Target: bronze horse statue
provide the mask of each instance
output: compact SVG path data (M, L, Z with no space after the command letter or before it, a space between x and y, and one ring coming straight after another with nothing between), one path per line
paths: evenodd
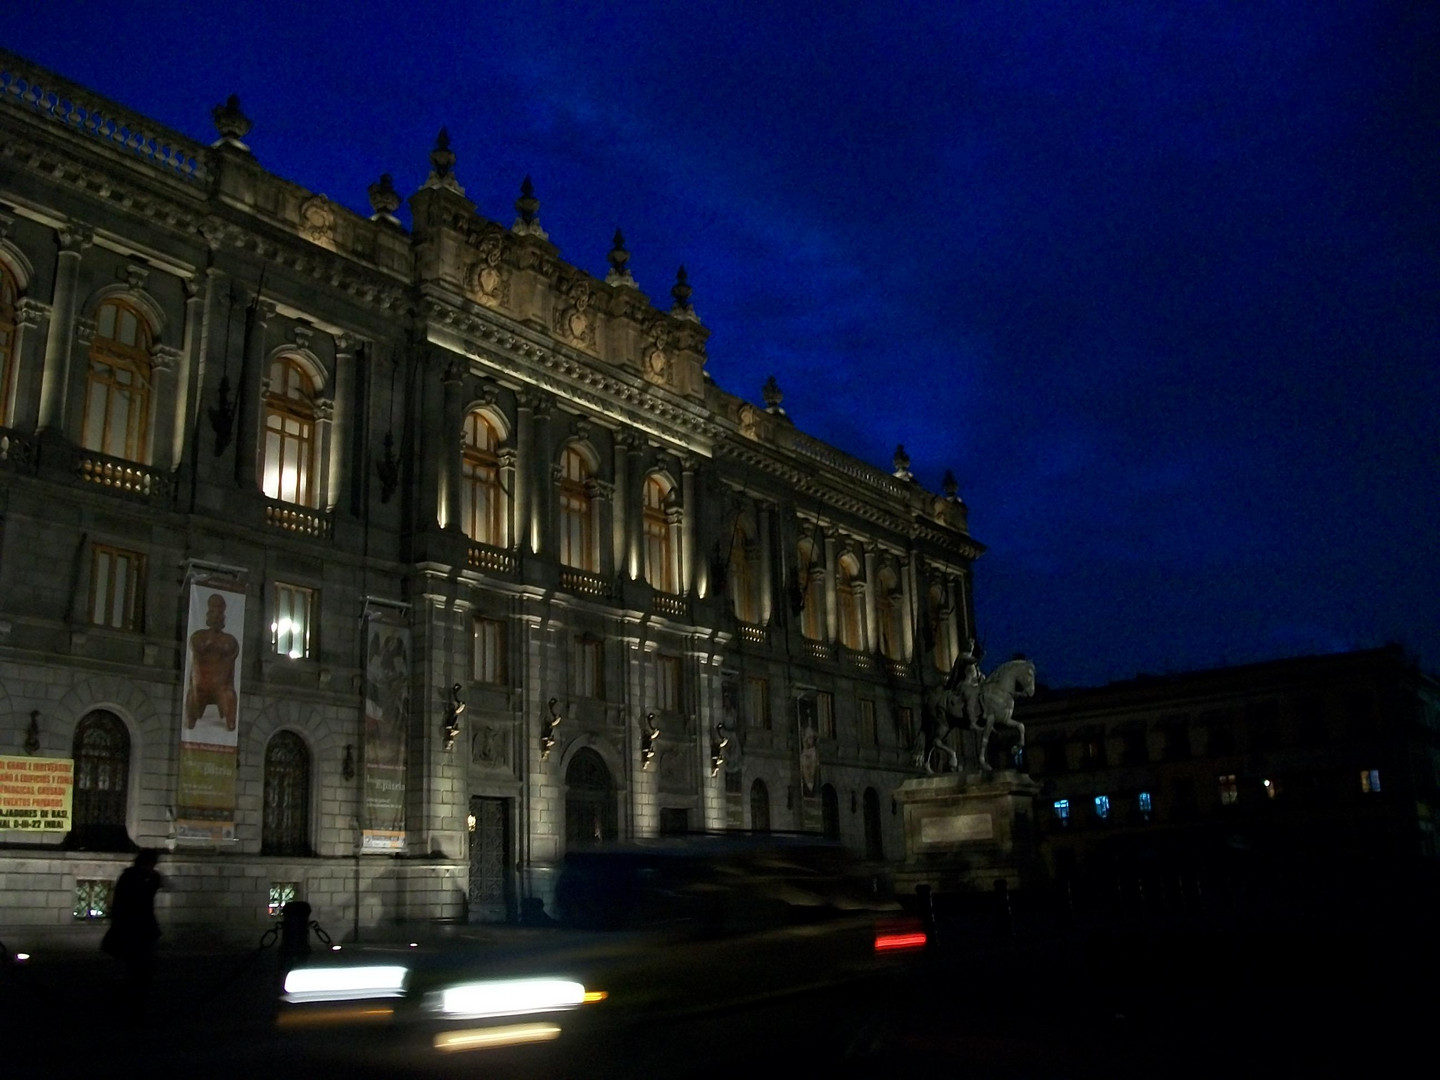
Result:
M935 754L942 754L941 771L959 770L959 755L953 744L952 731L979 730L978 758L981 771L991 772L987 757L990 740L997 727L1016 731L1016 742L1011 749L1011 756L1018 766L1022 761L1025 742L1025 726L1013 717L1015 696L1032 696L1035 689L1034 664L1020 657L1001 664L987 676L982 676L973 657L967 653L958 658L933 707L927 709L915 756L915 765L929 772L935 772Z

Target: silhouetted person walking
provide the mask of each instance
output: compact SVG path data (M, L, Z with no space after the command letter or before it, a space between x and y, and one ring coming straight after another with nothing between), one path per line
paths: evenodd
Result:
M123 962L125 969L124 999L121 1011L125 1017L135 1022L143 1021L148 994L154 971L155 946L161 934L154 909L155 894L164 886L164 879L155 868L160 854L153 849L141 849L132 865L123 871L117 881L111 901L111 925L102 942L102 949Z

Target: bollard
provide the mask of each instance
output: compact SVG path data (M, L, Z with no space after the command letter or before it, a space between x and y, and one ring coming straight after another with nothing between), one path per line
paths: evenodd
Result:
M280 943L279 951L282 967L286 970L309 955L310 951L310 944L309 940L311 905L304 901L292 901L284 905L282 912Z

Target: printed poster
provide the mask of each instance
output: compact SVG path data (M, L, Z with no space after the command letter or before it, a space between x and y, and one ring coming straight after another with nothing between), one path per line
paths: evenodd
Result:
M406 850L405 797L406 752L410 713L410 630L399 622L372 615L367 621L366 669L364 714L363 805L362 851L388 853Z
M72 759L0 756L0 831L17 831L64 834L71 829L74 779L74 763Z
M234 839L240 680L245 604L243 588L233 581L210 579L191 582L189 602L183 690L179 778L175 827L178 840L214 842Z
M813 797L818 793L819 777L819 763L816 706L812 697L802 697L797 700L797 716L799 740L799 768L801 780L801 794L806 797Z

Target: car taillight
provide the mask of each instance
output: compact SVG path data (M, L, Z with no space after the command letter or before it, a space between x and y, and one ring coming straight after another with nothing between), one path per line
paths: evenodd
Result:
M877 953L920 949L925 947L928 939L922 924L917 920L884 923L876 926L874 949Z

